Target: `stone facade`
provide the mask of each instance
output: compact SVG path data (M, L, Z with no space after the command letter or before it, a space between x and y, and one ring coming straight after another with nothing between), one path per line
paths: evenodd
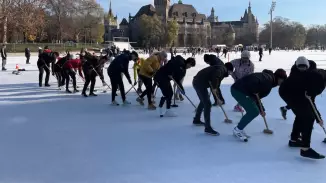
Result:
M144 14L150 16L157 15L162 21L164 23L171 21L176 20L179 26L178 37L174 45L180 47L203 46L210 46L216 44L224 44L225 35L234 40L240 39L243 36L251 35L254 36L254 42L258 42L258 21L251 11L251 5L249 2L249 7L245 11L244 16L238 21L220 22L215 14L214 8L211 9L211 13L207 18L205 14L200 13L191 5L187 4L183 4L181 0L177 3L171 5L170 0L154 0L154 6L150 4L141 7L134 17L130 13L128 21L124 18L117 29L116 17L113 16L110 2L110 10L108 14L109 20L113 19L115 21L106 21L105 38L106 41L111 41L113 37L129 37L131 41L136 41L139 36L138 20L140 16Z

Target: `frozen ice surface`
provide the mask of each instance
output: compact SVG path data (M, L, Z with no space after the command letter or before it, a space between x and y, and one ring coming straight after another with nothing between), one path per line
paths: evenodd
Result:
M274 135L266 135L262 133L264 126L262 118L258 117L247 127L246 131L251 137L248 143L240 142L232 136L232 130L242 114L232 112L235 101L230 94L230 86L233 82L231 77L225 79L221 87L226 101L225 110L235 124L223 124L224 117L221 109L216 107L212 108L212 122L213 128L220 132L222 136L214 137L205 135L203 127L196 127L192 126L194 108L188 101L178 102L179 107L173 109L179 116L175 118L159 118L159 111L149 111L135 102L137 94L133 91L126 96L133 104L127 107L122 106L114 107L110 105L111 97L110 92L101 94L101 82L97 78L98 97L83 98L78 94L67 94L57 89L55 77L51 76L49 88L38 88L38 70L36 64L37 57L31 57L31 65L25 65L25 57L11 57L9 53L7 72L0 72L0 183L141 183L246 183L324 183L326 178L326 166L325 161L314 161L301 158L298 149L289 149L287 145L294 117L291 111L288 112L288 120L282 120L279 109L284 103L278 95L278 88L273 89L270 95L263 99L270 128L274 131ZM255 71L261 71L267 69L275 70L280 67L289 71L296 58L303 55L315 61L320 68L326 68L326 53L313 51L297 52L278 51L269 56L266 51L262 62L258 62L258 52L252 52L252 59L255 65ZM203 55L198 55L196 68L188 70L184 85L186 89L186 93L197 105L198 99L191 85L193 76L201 69L207 66L203 61ZM312 147L322 154L326 154L326 144L321 143L325 136L319 126L315 125L312 140ZM322 114L326 115L325 100L324 96L318 96L317 105ZM20 75L15 75L11 73L16 64L27 70ZM230 59L238 58L240 54L230 53ZM156 98L157 104L161 95L159 91ZM110 83L105 70L105 80ZM125 82L126 91L131 87ZM121 102L120 95L116 101ZM77 85L83 86L80 80ZM228 58L222 58L225 62Z

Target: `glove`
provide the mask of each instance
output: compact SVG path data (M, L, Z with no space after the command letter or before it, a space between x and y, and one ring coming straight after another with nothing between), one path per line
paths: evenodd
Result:
M134 81L134 86L137 85L137 81Z
M132 83L131 79L128 79L129 84L132 85Z
M102 83L103 87L107 86L106 82L104 81L102 81Z
M263 111L260 112L260 113L262 117L265 117L266 115L267 114Z

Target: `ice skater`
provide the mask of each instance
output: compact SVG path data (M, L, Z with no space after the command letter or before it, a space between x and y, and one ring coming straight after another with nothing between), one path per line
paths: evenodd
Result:
M222 80L233 72L233 68L232 64L228 62L229 63L215 65L213 66L207 67L199 71L193 80L193 86L196 91L197 94L200 101L200 102L197 108L195 118L194 116L193 124L199 126L205 125L205 133L212 135L219 135L219 133L212 128L211 125L210 115L211 111L211 102L209 97L208 88L211 88L212 92L216 94L217 94L218 90L218 86L219 87ZM203 111L204 109L204 117L205 123L201 122L200 118ZM220 106L223 103L218 99L217 102Z
M316 70L317 68L317 66L315 62L311 60L309 60L305 57L302 56L298 57L294 64L291 68L290 76L299 77L300 77L300 75L304 74L305 71L309 71ZM292 109L287 105L287 106L280 107L281 114L284 119L286 120L287 118L287 111Z
M250 74L236 81L231 87L231 94L238 103L245 109L246 113L241 119L237 126L233 130L234 136L241 140L246 142L249 136L245 133L244 128L254 119L260 114L264 117L266 115L265 110L263 105L260 106L259 100L267 96L271 91L275 87L279 85L287 78L286 71L282 69L278 69L274 72L265 69L263 72L255 73Z
M323 121L319 112L316 107L315 100L316 96L321 94L325 88L325 79L326 74L324 70L312 70L304 72L299 75L290 75L288 79L283 82L279 89L279 93L281 97L292 110L295 115L295 118L291 135L291 138L288 143L289 147L297 147L301 148L300 155L304 157L315 159L323 159L326 157L318 153L310 147L310 144L313 127L315 119L323 127Z
M159 88L160 88L163 95L161 98L159 105L160 113L160 117L166 116L167 117L173 117L178 116L172 111L171 110L171 102L173 94L173 92L171 84L171 79L175 82L182 93L184 96L185 92L185 91L183 86L181 82L184 77L186 73L186 69L188 69L195 66L196 62L194 58L188 58L186 61L182 56L178 56L171 60L157 71L154 77L154 81L157 83ZM164 114L163 110L163 106L166 101L166 110Z
M241 58L239 59L232 60L231 63L232 64L234 68L234 73L233 71L232 76L235 81L235 82L240 79L247 75L248 75L254 72L254 65L251 61L250 58L251 56L249 51L245 50L241 53ZM239 103L234 107L234 111L237 112L244 112L242 108L239 104Z

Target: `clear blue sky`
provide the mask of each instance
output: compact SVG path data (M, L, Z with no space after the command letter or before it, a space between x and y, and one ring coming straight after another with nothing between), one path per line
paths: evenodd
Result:
M291 20L300 22L307 26L314 24L326 24L326 0L276 0L276 6L274 14L276 16L281 16L287 18ZM245 10L248 6L250 0L182 0L184 4L192 4L196 8L198 12L204 14L209 15L212 7L214 7L215 11L215 15L219 17L219 21L224 21L239 20L241 16L243 16ZM155 0L112 0L112 7L114 14L117 14L120 22L124 17L128 18L129 11L133 15L135 15L141 6L153 3ZM268 12L270 8L272 0L251 0L251 4L254 15L258 17L259 24L262 26L265 23L270 19ZM102 6L107 12L109 8L109 0L97 0ZM171 4L179 2L177 0L171 0Z

